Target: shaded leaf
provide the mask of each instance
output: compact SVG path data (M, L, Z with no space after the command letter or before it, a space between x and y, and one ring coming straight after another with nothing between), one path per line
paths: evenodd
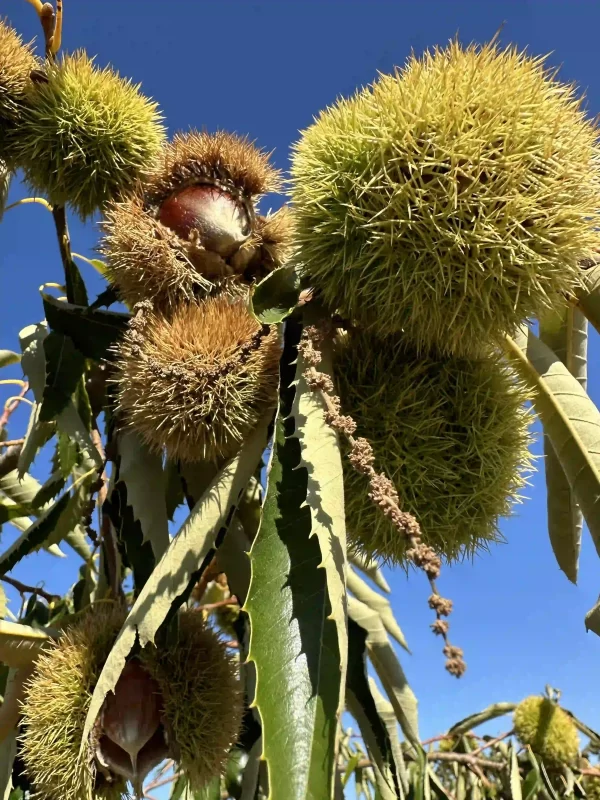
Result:
M38 509L44 506L50 502L62 491L67 481L60 471L54 471L35 495L32 501L32 505L34 509Z
M252 292L250 302L250 311L260 324L279 324L288 317L298 304L300 293L300 277L298 271L291 266L277 268L255 286Z
M353 552L348 555L349 561L359 570L373 581L376 586L385 593L390 593L391 590L376 561L367 558L361 554Z
M120 554L124 565L132 570L133 576L133 586L136 596L141 591L152 573L156 565L156 560L149 540L145 542L140 523L135 520L133 510L128 500L127 488L123 481L116 480L108 500L104 502L103 513L107 514L115 530Z
M551 545L559 566L572 582L576 584L583 523L583 518L563 469L558 460L548 436L544 435L545 470L547 493L548 528ZM540 338L560 359L585 390L587 381L587 320L579 309L567 306L557 312L543 317L540 321Z
M6 593L2 584L0 584L0 618L3 619L6 614L7 608L7 600Z
M86 719L82 742L83 748L107 693L114 689L131 649L138 638L141 648L154 641L156 634L168 616L176 610L184 597L192 589L221 528L226 525L242 491L253 473L265 446L271 414L268 414L245 441L239 454L226 464L197 503L158 564L136 600L105 664L94 691Z
M558 800L558 796L556 791L548 774L544 764L541 758L538 763L543 784L546 791L551 799L552 800Z
M467 733L473 728L498 717L503 716L514 711L517 704L509 703L498 703L492 705L480 712L470 715L457 723L449 729L448 734L455 735L461 735Z
M156 561L160 559L169 545L169 538L166 502L166 479L160 455L151 451L134 429L121 432L117 440L118 452L120 457L119 470L119 480L124 482L127 488L127 501L133 511L134 519L140 522L144 541L150 542Z
M75 347L72 341L69 337L51 331L43 340L46 368L46 381L39 416L40 422L47 422L53 420L60 412L64 410L75 392L85 369L85 358Z
M236 516L229 527L225 536L217 552L217 560L219 569L226 573L229 587L232 594L236 596L241 606L245 602L251 578L250 560L248 555L251 545L243 527Z
M544 429L580 506L599 554L600 553L600 412L577 381L554 353L532 333L524 331L517 341L507 338L507 355L521 376L534 393L534 406L544 425Z
M349 567L347 573L348 588L357 599L378 613L386 630L406 651L410 652L405 638L394 616L389 600L379 594L370 587Z
M12 174L5 161L0 159L0 221L2 221L7 202L11 182Z
M35 397L36 403L42 403L46 377L46 362L43 343L48 334L46 327L38 324L26 327L19 334L20 343L23 351L22 362L24 372L27 376ZM89 431L89 427L82 419L72 399L69 399L65 407L58 415L56 421L59 430L76 442L80 449L99 467L103 466L102 460L93 442Z
M20 517L26 516L31 512L31 508L29 506L25 506L14 503L3 503L0 500L0 525Z
M70 337L79 351L86 357L99 361L106 358L110 359L112 355L112 349L126 329L130 315L73 305L57 299L47 294L42 294L44 308L46 319L51 330Z
M21 355L15 352L8 350L0 350L0 368L19 363L21 359Z
M366 653L366 644L367 632L351 619L348 624L349 646L346 698L347 707L358 723L362 736L372 760L378 767L378 774L381 779L378 783L383 800L400 796L402 783L408 792L407 779L401 769L403 762L395 761L389 727L380 715L367 676Z
M255 702L262 720L263 755L268 767L271 800L303 800L332 797L335 763L335 744L340 694L340 655L336 625L331 617L332 607L328 596L326 570L320 568L323 558L318 537L314 535L308 497L308 471L303 464L296 417L293 412L296 391L294 387L295 367L300 330L298 326L288 326L280 366L280 404L276 418L275 433L262 521L250 553L252 578L244 609L250 617L251 635L249 660L255 664L257 677Z
M61 497L58 501L42 514L5 552L0 555L0 575L5 575L25 556L44 545L56 531L62 516L68 510L70 498L68 493Z
M10 667L19 668L30 664L37 659L43 648L52 640L54 632L38 627L34 628L27 625L5 621L0 621L0 661Z
M540 782L538 774L535 769L531 769L527 774L522 784L522 790L523 800L531 800L538 792L540 788Z
M367 648L370 659L393 706L397 718L408 741L420 752L421 747L418 726L417 700L407 681L402 668L390 643L379 614L354 597L349 597L348 604L349 616L367 632Z

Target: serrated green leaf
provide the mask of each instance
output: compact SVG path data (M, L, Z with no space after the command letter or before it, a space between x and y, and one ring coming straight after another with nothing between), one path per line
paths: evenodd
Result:
M580 506L599 554L600 546L600 412L580 385L556 355L531 332L524 331L516 341L507 336L506 354L523 379L534 392L534 406L544 425L544 429Z
M480 712L470 715L457 723L449 729L448 734L455 736L468 733L471 729L491 720L510 713L515 710L517 704L507 703L498 703L492 705Z
M374 680L369 676L369 685L375 704L378 713L386 728L391 745L392 756L398 783L403 792L408 792L409 788L408 774L403 754L398 735L397 721L393 706L387 701L379 690Z
M156 561L150 542L144 542L144 538L140 523L135 520L133 510L128 500L127 489L123 481L115 480L108 501L104 504L103 513L107 513L114 527L121 554L125 565L130 568L132 572L134 593L137 595L143 588L156 566Z
M577 582L578 565L583 524L583 518L563 469L558 460L548 436L544 434L545 470L547 494L548 527L550 542L558 564L562 570L573 583ZM567 306L557 312L543 317L540 321L540 340L550 348L560 359L585 391L587 380L587 349L588 327L587 320L579 309Z
M166 479L160 455L151 451L135 430L128 430L120 433L117 440L120 459L119 468L119 480L125 483L127 490L127 501L133 511L134 519L140 522L144 542L150 542L156 561L160 559L168 547L169 543L168 521L166 503Z
M382 622L387 632L408 652L410 652L405 638L394 616L389 600L379 594L370 587L349 567L347 571L347 580L348 588L357 599L379 614Z
M153 642L157 631L182 597L191 590L206 557L213 547L218 533L226 525L232 511L261 458L266 443L271 414L267 414L244 443L239 453L225 465L193 508L188 518L174 538L139 595L120 632L95 687L86 719L82 740L82 750L107 693L115 687L128 656L137 638L141 647Z
M27 376L37 404L42 404L46 378L46 362L43 343L48 334L47 328L42 324L28 326L19 333L20 342L23 353L22 360L23 370ZM78 447L100 468L104 464L92 440L88 427L82 419L71 398L64 408L57 416L56 423L60 431L77 443ZM37 420L39 423L39 411Z
M317 537L321 554L321 565L325 568L327 583L327 592L331 606L331 615L337 630L341 677L338 708L338 714L342 714L348 651L346 573L347 569L343 471L341 453L337 433L326 423L326 409L322 395L309 389L304 374L309 366L298 353L295 378L296 384L291 414L295 420L295 435L299 438L301 458L299 468L307 471L307 501L311 518L311 536ZM332 377L332 364L331 343L328 339L320 344L321 356L320 371Z
M66 481L60 471L54 471L35 495L31 504L34 509L38 509L44 506L53 500L64 488Z
M112 349L125 331L129 319L129 315L74 305L57 299L47 294L42 294L44 308L46 319L51 330L70 337L79 351L86 357L99 361L112 358L114 354Z
M545 766L541 758L538 763L543 784L546 791L551 799L552 800L559 800L557 793L548 774Z
M4 553L0 554L0 575L7 574L25 556L44 545L56 530L62 516L67 510L71 498L68 493L63 496L37 519Z
M291 266L277 268L255 286L252 292L250 300L250 311L260 324L278 324L284 321L298 305L300 294L300 277L296 268Z
M419 752L421 748L418 727L417 700L408 683L402 668L390 643L379 614L354 597L349 597L348 604L349 616L367 632L367 648L370 659L393 706L397 718L407 739Z
M21 359L21 355L17 353L10 350L6 350L2 349L4 350L0 350L0 368L19 363Z
M372 580L377 587L384 592L389 594L391 590L376 561L369 559L359 553L353 552L348 554L348 559L355 567Z
M40 422L47 422L56 418L60 412L66 408L77 388L85 369L85 358L75 347L74 343L69 337L52 331L43 339L43 344L46 367L46 383L44 388L39 417Z
M78 460L78 452L76 443L63 433L59 432L57 439L57 454L58 466L63 478L67 479L72 472Z
M0 501L0 525L13 520L17 518L26 516L31 512L31 508L28 506L5 502Z
M26 474L34 460L38 452L54 435L56 431L56 426L55 422L43 423L39 421L40 406L36 403L32 406L25 438L25 440L19 455L18 464L18 474L22 476Z
M594 327L600 332L600 263L596 263L596 265L582 271L583 287L578 293L578 305L581 310Z
M293 412L295 397L294 378L300 329L288 327L280 369L280 406L276 417L275 434L262 521L250 553L252 576L245 609L250 618L251 632L249 659L255 665L257 676L255 703L261 715L263 736L263 757L268 764L270 800L325 800L332 795L335 764L335 744L340 693L340 657L337 631L327 591L327 572L321 567L323 559L318 537L314 535L308 498L308 470L303 466L297 419Z
M0 661L11 668L18 668L30 665L38 656L46 645L53 640L52 632L41 627L33 628L27 625L5 621L0 621Z
M383 800L392 800L401 795L402 787L408 793L408 781L406 773L402 769L404 762L401 754L399 759L394 759L395 755L390 737L390 729L379 713L367 676L366 655L366 631L350 618L348 628L349 646L346 699L348 709L357 722L371 759L378 766L378 784ZM397 718L393 713L394 726Z

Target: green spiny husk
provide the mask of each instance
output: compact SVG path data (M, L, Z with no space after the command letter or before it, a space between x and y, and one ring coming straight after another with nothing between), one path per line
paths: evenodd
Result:
M579 739L577 729L568 715L558 706L548 698L537 696L532 696L523 700L517 707L514 713L514 726L516 735L523 745L529 745L535 754L542 758L545 764L553 767L574 764L578 758L579 748Z
M47 800L77 800L92 796L98 800L116 800L127 793L125 782L118 780L112 785L100 778L96 786L96 772L91 758L87 761L78 758L82 734L92 692L107 657L126 616L125 610L119 606L107 605L85 615L74 625L66 629L58 643L38 660L35 670L26 688L22 720L21 753L29 777L37 794Z
M589 255L598 234L600 195L598 135L595 123L587 119L573 87L558 83L541 58L532 58L513 48L501 50L495 45L462 47L455 41L448 48L409 59L405 68L325 110L294 147L292 196L296 217L298 258L326 301L353 323L382 336L402 332L417 346L465 355L480 354L490 340L515 331L523 320L564 303L580 282L578 260Z
M0 19L0 156L9 162L13 159L13 152L12 142L18 119L24 100L31 85L30 76L32 71L39 65L30 45L24 43L15 30L4 21Z
M193 788L198 791L210 780L221 773L225 767L230 749L234 745L240 730L243 711L242 693L235 663L216 633L205 625L200 612L191 610L181 615L179 622L179 634L176 646L162 650L149 646L142 651L141 658L143 664L161 687L165 719L178 751L175 758Z
M421 526L423 541L449 560L472 554L489 543L500 539L498 518L507 514L525 483L525 474L530 468L528 414L523 406L528 394L496 353L491 350L485 358L469 359L420 354L397 339L380 340L356 331L341 338L336 347L334 365L342 412L351 416L357 424L356 436L365 438L374 448L376 471L382 471L392 480L398 492L402 509L414 515ZM355 471L344 458L346 517L350 545L360 552L396 563L403 563L406 543L390 522L368 497L368 478Z
M15 145L16 159L25 172L26 179L33 189L46 195L51 204L62 205L69 203L83 218L89 217L109 200L130 189L150 169L163 144L164 132L156 103L143 96L136 85L122 78L110 68L100 69L83 51L64 57L59 64L47 67L47 82L38 82L30 91Z

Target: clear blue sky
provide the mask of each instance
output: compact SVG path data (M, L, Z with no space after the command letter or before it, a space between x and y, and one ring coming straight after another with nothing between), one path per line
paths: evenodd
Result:
M462 2L422 0L418 2L285 2L193 2L189 0L102 0L65 0L64 46L69 50L81 47L139 82L162 105L171 133L189 127L222 128L246 134L274 152L277 165L286 169L290 144L321 108L404 61L410 50L446 43L457 31L464 42L489 40L504 22L501 41L529 47L534 55L552 52L551 64L563 65L561 76L584 87L592 115L600 113L600 72L597 59L600 4L592 0L495 2ZM600 564L586 531L578 587L571 585L555 565L546 534L544 469L541 463L525 504L501 527L508 543L475 560L444 571L439 589L455 601L451 639L464 648L469 671L460 682L445 674L439 641L429 632L428 590L421 576L388 571L395 611L414 653L401 659L420 702L421 733L426 737L444 730L461 716L497 701L517 701L527 694L541 692L547 682L562 689L564 703L596 729L600 728L600 701L596 687L600 661L600 639L585 632L583 618L600 593ZM0 347L18 349L17 331L43 316L37 287L45 281L61 281L62 274L49 214L39 206L25 206L9 212L0 228L0 274L3 313L0 318ZM15 570L15 576L33 581L46 577L48 588L61 591L76 579L74 558L61 561L38 555ZM23 0L3 0L2 11L28 39L39 34L33 8ZM84 227L71 221L73 245L77 252L90 255L97 238L94 223ZM600 349L596 334L590 344L591 396L600 403L600 377L595 367ZM84 264L84 274L92 291L103 286ZM11 427L11 435L22 433L23 413ZM12 199L23 196L22 186L13 186ZM7 526L2 544L13 539Z

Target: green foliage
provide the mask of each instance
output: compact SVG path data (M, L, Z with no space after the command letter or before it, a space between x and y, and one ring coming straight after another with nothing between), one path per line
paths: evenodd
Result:
M388 340L382 345L372 337L354 332L341 340L335 354L334 367L344 414L350 414L357 424L357 435L366 438L374 448L376 469L382 470L395 482L403 508L418 518L425 541L450 560L475 551L498 539L498 518L509 513L511 504L524 484L524 474L530 469L528 419L523 407L527 394L494 353L477 360L417 354L398 341ZM345 463L346 511L349 539L353 547L370 556L376 555L393 562L403 562L406 543L368 497L368 479Z
M597 134L570 85L559 84L543 62L511 48L502 51L495 45L462 47L455 40L449 47L410 58L403 70L393 75L383 75L371 86L323 111L295 146L292 171L299 261L333 310L380 335L403 332L416 347L470 355L482 352L490 340L515 331L523 320L564 303L564 295L580 285L579 262L597 243L599 178Z
M24 168L27 180L34 189L45 194L53 205L69 204L83 217L89 217L109 200L134 186L135 182L151 167L163 141L164 134L156 104L143 96L132 82L121 78L109 68L100 69L82 52L64 57L58 64L47 67L47 81L38 82L30 91L15 145L17 163Z

